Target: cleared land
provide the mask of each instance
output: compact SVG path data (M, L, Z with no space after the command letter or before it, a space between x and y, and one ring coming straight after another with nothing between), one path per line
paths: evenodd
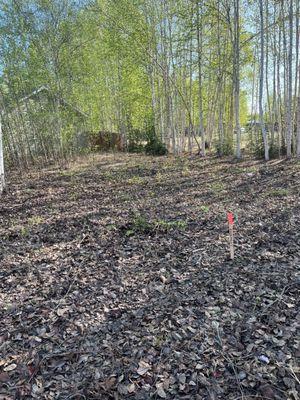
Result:
M204 159L145 158L141 156L101 155L92 160L79 163L64 171L54 169L11 178L8 192L0 200L0 318L0 399L210 399L299 399L299 345L300 185L299 163L281 161L267 164L250 161L233 164L230 160ZM233 210L238 218L235 231L236 259L232 262L228 260L227 208Z

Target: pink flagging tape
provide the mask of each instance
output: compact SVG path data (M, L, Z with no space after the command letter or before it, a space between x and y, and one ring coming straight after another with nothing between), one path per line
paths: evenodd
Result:
M229 225L233 225L234 223L234 217L233 213L229 212L227 213L227 217Z

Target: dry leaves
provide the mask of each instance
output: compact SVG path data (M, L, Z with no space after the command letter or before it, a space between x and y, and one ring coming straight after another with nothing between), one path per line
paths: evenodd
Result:
M137 370L137 373L142 376L146 374L151 368L151 367L148 363L141 360L139 363L139 366Z
M17 368L17 365L13 363L13 364L8 365L2 369L4 370L2 371L7 372L12 371Z
M0 355L0 400L23 399L53 400L58 399L179 399L209 399L268 398L278 400L299 400L300 387L297 360L299 356L299 256L300 252L299 167L291 162L273 165L246 161L233 165L230 160L151 158L121 155L104 156L75 173L71 170L63 173L55 169L32 175L26 179L13 178L0 206ZM237 213L239 221L235 227L236 260L228 261L228 240L226 213L228 207ZM275 197L277 187L287 189L287 197ZM153 170L160 172L159 180Z

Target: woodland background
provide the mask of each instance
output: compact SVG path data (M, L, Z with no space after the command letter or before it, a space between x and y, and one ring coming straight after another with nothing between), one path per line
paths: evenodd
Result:
M299 0L209 0L205 1L191 0L118 0L59 0L0 0L0 46L1 56L0 96L5 160L8 165L21 167L64 159L73 154L89 152L99 132L104 132L106 147L115 147L114 134L120 135L120 148L131 151L142 151L147 143L149 152L159 154L168 151L178 154L196 149L204 156L208 148L219 155L235 154L240 159L242 150L267 159L271 157L300 155L299 46Z

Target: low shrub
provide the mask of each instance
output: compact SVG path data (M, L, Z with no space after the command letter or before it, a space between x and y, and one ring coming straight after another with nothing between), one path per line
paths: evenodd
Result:
M164 143L163 143L156 137L152 138L151 138L145 146L145 152L147 155L160 156L166 155L168 152L168 151Z

